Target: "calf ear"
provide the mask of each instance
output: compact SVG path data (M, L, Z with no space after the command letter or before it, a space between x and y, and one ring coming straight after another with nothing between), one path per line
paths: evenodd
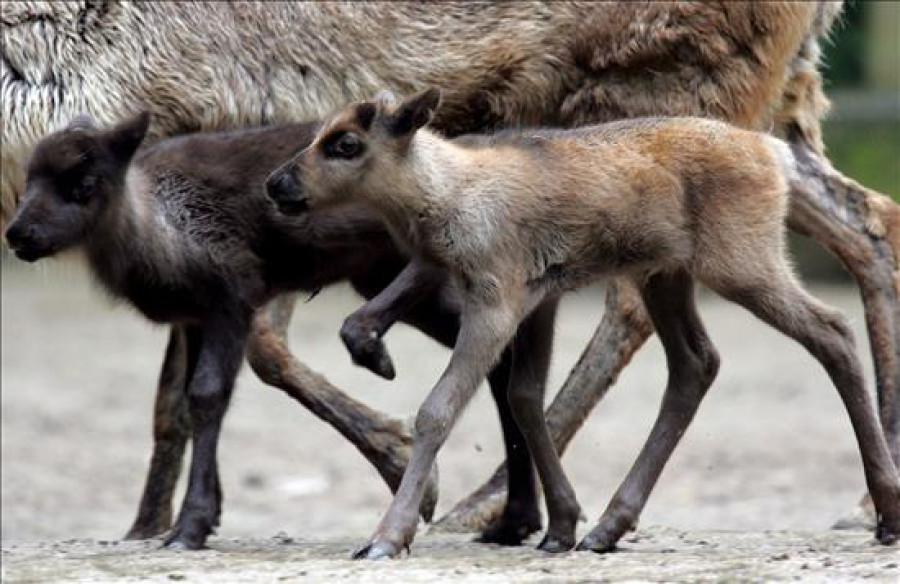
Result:
M412 134L431 120L441 101L441 91L436 88L430 88L403 101L392 115L388 125L391 136L400 137Z
M142 112L112 128L107 134L108 146L115 156L121 160L125 161L129 161L134 154L144 138L148 130L151 118L149 111L142 111Z

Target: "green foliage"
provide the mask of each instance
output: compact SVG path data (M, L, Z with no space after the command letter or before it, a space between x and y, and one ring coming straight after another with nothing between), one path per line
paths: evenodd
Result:
M864 14L867 9L866 3L857 1L846 3L841 17L835 27L829 40L823 43L822 70L826 80L826 89L830 87L861 87L864 81L865 35Z
M889 120L882 122L842 121L827 122L823 128L828 157L837 168L847 175L868 187L889 195L896 201L900 202L900 122Z

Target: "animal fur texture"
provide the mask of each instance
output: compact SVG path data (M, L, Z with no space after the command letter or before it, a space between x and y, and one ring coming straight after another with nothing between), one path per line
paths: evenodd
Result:
M752 128L769 128L773 122L796 124L821 149L818 122L828 108L817 69L818 43L840 11L841 2L751 3L443 3L439 6L408 3L223 3L83 1L71 2L0 2L2 99L2 218L8 220L22 194L25 161L37 140L84 112L106 126L148 106L154 115L151 136L321 118L350 101L366 99L385 86L404 94L432 84L444 88L444 106L434 126L449 134L519 125L569 125L645 115L707 115Z

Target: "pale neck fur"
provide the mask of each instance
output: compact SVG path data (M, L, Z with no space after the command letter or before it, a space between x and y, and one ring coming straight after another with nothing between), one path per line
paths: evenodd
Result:
M124 264L141 264L143 269L152 270L157 279L167 280L169 275L174 273L184 260L183 253L178 252L180 235L168 222L163 211L157 203L152 179L136 165L131 165L126 172L120 200L111 201L89 242L89 254L93 262L104 262L117 255L125 260ZM114 246L118 249L111 249L107 246Z
M381 188L372 190L372 202L380 211L395 232L405 238L419 239L423 221L436 219L452 210L457 202L463 176L467 176L468 157L461 148L425 129L418 131L413 138L403 164L404 168L399 181L392 181Z

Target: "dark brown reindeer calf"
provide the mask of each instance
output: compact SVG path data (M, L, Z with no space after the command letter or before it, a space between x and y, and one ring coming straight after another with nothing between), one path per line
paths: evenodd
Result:
M627 279L637 290L666 351L669 378L660 413L636 462L595 527L578 548L607 552L634 525L665 465L717 374L720 359L695 310L694 285L699 281L804 346L825 368L843 400L854 428L878 521L877 538L887 545L900 537L900 481L866 387L850 330L844 318L806 293L794 276L785 254L785 225L791 193L805 188L789 145L773 137L701 118L644 118L570 130L524 130L449 140L422 128L434 116L441 95L433 88L397 104L380 101L352 104L325 122L311 145L272 175L269 185L292 184L293 192L277 189L278 205L287 212L339 208L341 204L363 202L381 215L398 244L414 253L412 263L438 267L456 282L461 295L460 331L449 365L418 411L412 457L392 504L358 557L395 556L413 541L418 509L436 455L480 383L534 307L604 276ZM572 549L580 509L555 450L543 415L544 387L524 384L509 389L510 406L534 459L546 496L550 525L540 548L551 552Z
M284 332L264 314L253 320L257 309L278 294L298 290L313 291L347 278L364 296L371 297L400 273L406 262L375 215L361 207L291 219L276 211L263 193L263 180L272 169L309 144L317 125L310 123L224 133L196 134L164 140L138 150L150 120L146 113L104 132L84 118L40 141L28 167L28 193L5 235L18 257L31 262L68 248L84 249L94 276L114 297L129 302L150 320L174 324L156 406L156 445L147 488L132 536L151 536L169 527L162 511L169 506L188 432L192 431L193 452L188 488L178 521L166 540L168 547L199 549L220 519L221 497L216 458L219 430L246 347L251 363L265 380L281 387L321 417L334 417L328 398L301 391L310 381L319 386L326 382L293 362L283 343ZM541 527L531 463L504 396L509 384L543 385L549 359L554 303L522 327L534 365L518 377L507 355L490 374L516 481L505 520L483 535L484 539L514 544ZM382 422L386 418L345 397L343 412L359 412L355 419L330 420L337 428L358 433L348 436L376 464L392 491L398 487L407 455L395 438L404 430ZM433 274L426 285L415 287L415 305L404 310L403 319L448 346L453 344L458 330L458 295ZM382 308L358 313L361 320L383 332L401 315L394 310L396 298ZM387 355L367 351L364 340L355 358L389 377L393 375ZM437 483L430 477L420 513L429 521L435 505ZM301 379L299 392L294 382L279 383L279 374ZM276 322L285 327L289 315L275 315ZM353 331L344 331L352 347Z

